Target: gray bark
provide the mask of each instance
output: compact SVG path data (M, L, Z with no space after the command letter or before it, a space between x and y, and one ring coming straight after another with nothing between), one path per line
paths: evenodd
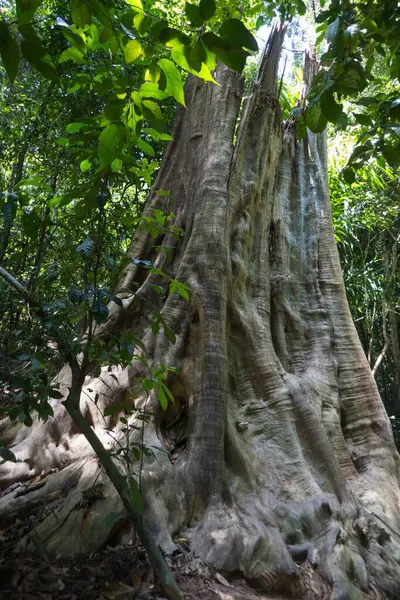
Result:
M297 142L293 123L282 123L276 81L283 31L275 29L265 51L258 78L243 107L240 124L236 131L241 102L241 81L236 74L220 66L215 76L222 86L206 85L191 77L186 92L188 109L181 110L154 189L171 191L169 198L152 193L144 213L151 216L155 207L176 214L175 224L185 230L185 237L178 243L170 234L155 243L175 248L172 262L153 250L155 242L143 229L136 232L128 257L149 260L192 288L190 303L174 294L162 301L151 286L159 280L139 265L129 264L118 285L124 308L113 305L110 318L96 333L106 336L108 332L132 327L144 342L149 363L181 367L168 381L176 400L163 414L155 398L149 398L155 421L146 427L145 442L169 448L173 462L162 454L146 462L142 482L146 505L145 520L166 552L174 549L173 536L184 533L200 557L222 570L239 571L269 591L297 598L319 598L327 585L332 599L397 598L400 594L400 519L399 458L394 445L390 424L350 316L332 226L327 178L326 136L308 133L307 141ZM49 468L72 463L66 470L48 478L47 494L54 490L52 477L62 489L74 487L56 516L50 515L36 529L50 553L90 552L107 542L113 533L103 518L118 507L116 494L101 474L106 493L92 510L90 532L85 525L88 510L78 510L82 491L91 486L96 472L88 446L59 405L50 424L36 424L31 430L2 428L16 456L29 462L0 467L3 485ZM80 409L106 444L109 439L103 423L119 432L113 417L102 418L98 410L129 395L138 407L146 402L135 380L144 373L141 364L134 360L131 367L95 378L88 375ZM153 336L148 323L154 310L160 310L178 338L171 346L162 332ZM9 496L0 499L0 520L11 508ZM66 368L58 378L66 387L71 378ZM101 395L97 406L86 398ZM26 509L26 497L14 500ZM301 560L313 568L303 570ZM34 494L45 494L46 485Z

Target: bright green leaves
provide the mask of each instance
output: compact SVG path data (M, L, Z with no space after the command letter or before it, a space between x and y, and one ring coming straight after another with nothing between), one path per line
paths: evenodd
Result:
M170 292L171 294L176 293L186 300L187 301L191 300L190 299L189 293L191 290L191 288L185 284L174 279L171 279L170 284Z
M145 35L147 32L151 23L151 21L149 17L142 12L140 12L135 15L133 22L134 22L134 26L140 35Z
M321 58L321 63L325 69L316 76L308 97L310 103L319 103L324 117L341 128L345 128L348 124L353 127L358 139L348 165L349 170L343 170L343 176L347 182L352 183L355 171L373 159L378 159L380 168L384 168L384 159L391 168L398 168L397 154L399 150L397 132L389 126L393 120L389 107L389 100L398 95L398 79L400 75L399 46L396 24L398 20L398 11L394 3L390 19L387 3L368 2L349 12L347 4L331 1L316 18L319 33L318 42L328 41L328 48ZM356 122L344 115L340 104L343 98L350 98L350 102L355 101L368 86L368 96L359 99L357 104L364 107L363 112L351 111ZM371 144L367 149L366 142Z
M83 54L86 52L86 37L84 33L76 30L75 26L69 26L62 18L57 18L57 25L60 27L63 34L67 40Z
M170 402L174 403L174 396L168 387L165 382L168 372L176 373L177 369L173 367L162 366L151 371L151 377L143 379L142 384L146 394L154 390L161 406L164 411L167 409L169 401ZM164 333L171 343L175 343L176 339L174 334L165 322L165 318L162 313L156 313L153 317L151 324L151 328L155 336L159 331L161 326L163 325Z
M130 40L126 45L124 49L124 53L125 59L128 64L134 62L142 53L142 48L140 42L137 40Z
M77 62L82 62L83 58L83 54L75 47L71 46L62 52L58 60L59 65L60 64L69 60L71 60Z
M121 123L110 123L101 133L99 137L99 153L100 167L103 168L111 163L115 158L120 158L122 151L122 149L126 139L126 127Z
M141 0L126 0L127 4L128 4L133 8L143 12L143 6Z
M19 49L16 40L10 32L9 28L5 22L0 21L0 54L4 67L12 84L14 81L18 70L19 62Z
M145 140L139 137L136 141L136 146L140 149L146 154L153 157L155 156L155 152L153 147Z
M254 37L241 21L235 18L231 18L224 21L221 26L218 35L211 31L203 33L199 39L192 39L180 30L170 27L166 24L159 23L156 29L154 25L150 30L159 41L172 50L171 57L176 64L185 70L207 81L216 82L210 73L215 67L215 57L228 66L240 72L243 70L249 51L258 51L258 46ZM214 0L202 0L199 5L186 2L185 11L190 22L196 27L202 27L206 21L214 15L216 8Z
M159 40L166 46L170 48L178 48L183 45L184 46L189 45L191 41L190 37L181 31L177 29L169 27L165 27L160 31L159 36Z
M91 14L88 5L85 0L71 0L71 14L73 23L79 28L83 28L91 23Z
M159 66L158 65L153 63L146 69L145 74L145 81L154 82L152 83L157 83L159 79L161 71Z
M164 90L160 90L158 83L146 82L140 87L139 94L144 98L152 98L160 100L167 98L170 94Z
M88 171L91 168L92 164L88 159L84 159L86 160L81 161L80 165L80 169L82 173L84 173Z
M167 83L166 86L166 91L172 96L181 104L185 107L185 103L183 85L180 73L176 66L168 59L159 59L158 64L165 75Z
M141 495L139 487L135 479L131 477L129 480L129 488L130 498L133 506L136 512L140 514L144 511L143 501Z
M189 46L182 46L172 50L171 57L175 63L186 71L193 74L206 81L210 81L216 83L209 70L215 68L215 61L213 63L208 60L207 50L201 40L198 41L193 43ZM205 60L199 64L198 56L203 50L203 56L205 56Z

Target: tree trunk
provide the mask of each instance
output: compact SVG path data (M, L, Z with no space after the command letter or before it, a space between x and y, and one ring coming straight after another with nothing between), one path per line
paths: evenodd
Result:
M173 537L179 533L189 538L195 552L220 570L240 572L269 591L299 599L323 597L324 584L329 585L332 599L398 598L400 594L400 519L399 460L385 410L350 316L332 227L327 177L326 136L308 133L307 140L296 142L294 123L283 123L277 96L277 70L284 33L278 28L271 34L252 93L244 102L238 129L242 82L235 73L219 65L216 76L221 86L205 84L191 77L186 88L187 109L178 113L173 136L153 189L170 191L169 198L152 192L144 213L151 217L155 208L176 214L175 224L186 232L179 243L171 234L155 241L143 228L135 234L128 257L149 261L192 289L189 303L174 293L163 299L153 290L160 277L132 262L122 276L118 290L124 306L112 305L110 318L96 333L132 329L143 341L150 366L168 365L181 368L167 380L176 400L164 413L152 395L146 409L152 408L155 420L145 427L145 443L168 449L171 460L163 452L145 461L142 477L146 521L166 553L174 549ZM90 552L111 541L116 526L106 524L104 516L119 509L121 523L124 517L115 492L102 474L103 494L90 509L90 528L81 498L99 474L97 464L90 459L90 449L58 403L53 421L16 431L6 424L0 432L23 464L1 466L3 485L55 466L71 465L48 478L47 485L34 493L50 494L57 490L68 497L56 515L50 514L36 529L49 553ZM128 369L103 370L101 378L87 377L80 409L105 443L109 439L104 427L115 428L115 417L102 418L99 410L124 399L143 407L146 400L136 380L143 375L143 365L135 360ZM178 338L171 346L163 332L153 335L150 326L151 314L160 310ZM0 520L19 503L21 511L30 503L24 496L12 501L8 495L0 499ZM175 248L171 263L154 245ZM67 368L58 377L64 387L71 379Z
M396 416L400 416L400 352L399 329L399 316L392 306L389 312L389 319L391 335L392 351L393 355L394 371L393 396L393 408Z

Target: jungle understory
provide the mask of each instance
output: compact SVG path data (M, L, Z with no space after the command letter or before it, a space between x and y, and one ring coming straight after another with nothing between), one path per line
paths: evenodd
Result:
M306 140L297 141L293 121L283 123L278 99L277 70L285 31L275 28L268 42L252 90L242 104L242 80L238 74L220 65L216 71L217 86L190 76L186 88L187 109L181 108L153 190L168 190L170 197L151 192L143 214L151 216L156 208L176 215L173 224L186 232L179 241L171 233L156 241L141 227L134 235L128 257L148 261L191 287L190 302L173 293L162 299L153 289L161 279L136 260L125 269L117 291L124 305L110 304L110 317L97 331L98 337L132 329L143 342L149 364L178 367L167 379L175 399L164 413L153 393L145 406L155 415L144 431L144 444L167 449L145 459L141 478L146 524L165 553L173 553L177 536L188 538L195 554L225 574L239 573L265 590L298 599L322 597L327 586L331 599L400 598L400 509L399 460L388 419L349 312L332 226L327 175L327 145L325 135L308 133ZM102 471L90 447L59 401L52 400L55 416L46 423L37 421L30 429L4 420L0 425L0 436L21 462L0 466L2 488L56 467L59 471L46 477L46 485L26 496L0 498L0 521L14 518L31 504L62 495L64 502L35 528L49 555L63 556L94 551L131 538L132 533L116 492ZM142 408L146 400L140 380L145 368L134 356L129 368L102 369L101 378L88 372L81 398L82 413L108 448L114 443L106 427L121 441L119 415L103 417L104 408L124 400ZM160 311L178 339L171 345L163 331L153 335L150 324L153 312ZM87 508L81 498L95 485L102 484L102 491ZM66 366L59 375L61 390L67 393L71 370ZM305 70L305 86L311 79L316 64L309 58ZM154 249L155 245L173 249L172 261ZM110 524L105 517L117 510L118 520ZM19 548L33 547L29 535ZM312 566L305 577L301 562Z

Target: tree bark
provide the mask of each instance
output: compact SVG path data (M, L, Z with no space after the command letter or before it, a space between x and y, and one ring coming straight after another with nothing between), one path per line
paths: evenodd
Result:
M389 311L390 334L391 338L394 367L393 403L393 405L396 416L400 414L400 353L399 330L399 318L397 313L392 307Z
M176 401L164 413L153 395L149 402L155 420L145 428L145 443L169 449L171 460L163 453L145 461L142 477L146 522L166 553L174 549L173 537L180 532L190 539L195 552L220 570L239 571L268 590L295 598L321 598L321 576L330 588L332 599L397 598L400 593L400 518L399 461L389 422L349 312L332 226L327 175L326 136L309 133L306 141L296 141L294 123L283 123L277 95L277 72L284 31L278 28L270 36L251 95L244 102L238 127L242 84L238 75L219 65L216 77L221 86L206 85L191 77L186 88L187 109L179 111L174 130L174 142L170 143L144 213L151 217L155 208L177 215L174 224L186 231L181 242L169 234L156 241L142 228L136 233L128 253L131 259L148 260L192 289L189 303L174 293L163 299L153 290L160 278L133 261L123 273L118 289L124 308L112 304L108 321L98 329L98 335L132 328L144 343L149 364L180 367L168 380ZM74 489L56 517L52 514L36 529L50 552L93 551L109 540L113 529L103 523L105 515L116 510L116 496L104 477L105 495L92 512L90 535L84 527L84 511L76 510L80 493L91 485L95 471L91 461L81 462L91 451L58 403L53 421L15 432L6 423L1 431L18 457L29 462L1 466L3 485L53 466L78 461ZM141 407L146 401L136 379L144 374L141 362L134 360L129 368L87 377L80 410L106 444L108 438L103 424L119 433L114 416L103 419L99 411L124 398ZM150 329L151 314L160 311L177 336L176 345L171 345L162 331L154 335ZM58 377L63 391L70 385L70 374L66 368ZM0 500L0 519L11 507L8 495ZM154 245L175 249L171 263ZM313 567L305 573L298 565L302 560ZM157 190L169 190L170 197L158 195ZM72 465L65 470L65 481L69 481ZM60 486L63 472L54 476ZM305 78L313 72L310 64Z

